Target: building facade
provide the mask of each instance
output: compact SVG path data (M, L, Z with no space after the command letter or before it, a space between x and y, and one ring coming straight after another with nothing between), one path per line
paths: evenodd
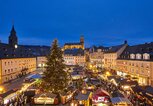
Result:
M80 42L76 43L65 43L64 48L64 50L69 49L83 49L84 51L84 37L82 37L84 36L80 37Z
M109 48L100 46L98 47L94 46L90 49L89 56L90 64L93 66L101 68L104 66L104 54L107 50L108 51Z
M132 76L131 77L131 78L135 78L141 86L142 85L152 85L153 87L153 43L147 43L149 44L144 44L132 46L128 46L124 51L119 57L117 60L117 73L123 76L128 75Z
M31 72L35 70L36 70L36 58L32 58L32 57L30 58L16 58L4 59L0 59L0 65L1 69L0 70L1 74L0 79L2 80L0 80L1 82L0 83L8 82L14 79L18 78Z
M117 63L117 59L125 49L127 47L127 43L125 40L124 44L116 46L113 46L108 49L109 50L105 52L104 55L104 68L109 69L117 70L116 69Z
M8 40L8 44L2 43L0 43L0 84L11 81L14 79L21 77L31 72L36 70L36 68L40 62L40 60L35 58L40 57L42 62L42 58L49 54L50 48L51 47L45 46L40 46L24 45L20 45L18 44L18 40L14 26L13 26L9 37ZM39 60L38 62L36 61Z
M46 66L47 58L44 56L38 56L36 59L37 63L37 67L40 68L44 68Z
M85 64L85 57L84 50L80 49L68 49L64 51L64 63L67 65L77 65L84 66Z

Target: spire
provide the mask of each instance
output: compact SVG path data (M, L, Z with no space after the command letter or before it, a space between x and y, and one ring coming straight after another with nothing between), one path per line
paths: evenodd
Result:
M14 23L12 26L11 33L11 35L15 35L16 37L16 32L14 27Z
M13 23L12 27L8 41L10 46L11 45L12 47L16 47L14 46L18 44L18 40L14 26L14 25Z

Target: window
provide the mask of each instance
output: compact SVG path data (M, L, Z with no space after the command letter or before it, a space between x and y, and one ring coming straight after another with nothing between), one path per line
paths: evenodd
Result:
M8 69L8 74L10 71L10 69Z
M146 60L150 59L150 55L146 53L143 54L143 59Z
M136 53L136 59L141 59L142 57L142 55L138 53L137 55Z
M133 59L135 59L135 54L130 54L130 58Z
M141 67L143 67L143 63L142 62Z
M134 66L134 63L132 63L132 66Z
M137 75L138 74L138 70L136 70Z
M147 64L146 68L149 68L149 64Z

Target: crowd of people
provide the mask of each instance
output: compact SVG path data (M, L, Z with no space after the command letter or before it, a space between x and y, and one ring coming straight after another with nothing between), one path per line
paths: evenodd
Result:
M25 106L25 103L26 105L28 101L29 101L27 96L24 95L24 92L23 92L19 94L7 101L8 102L4 104L4 102L3 100L0 104L0 106Z

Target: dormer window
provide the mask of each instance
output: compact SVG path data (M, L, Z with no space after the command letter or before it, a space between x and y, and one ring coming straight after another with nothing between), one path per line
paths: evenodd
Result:
M150 59L150 55L146 53L143 54L143 59L145 60L149 60Z
M96 51L100 52L103 50L99 49Z
M142 59L142 55L138 53L137 55L136 53L136 59Z
M130 59L135 59L135 54L130 54Z

